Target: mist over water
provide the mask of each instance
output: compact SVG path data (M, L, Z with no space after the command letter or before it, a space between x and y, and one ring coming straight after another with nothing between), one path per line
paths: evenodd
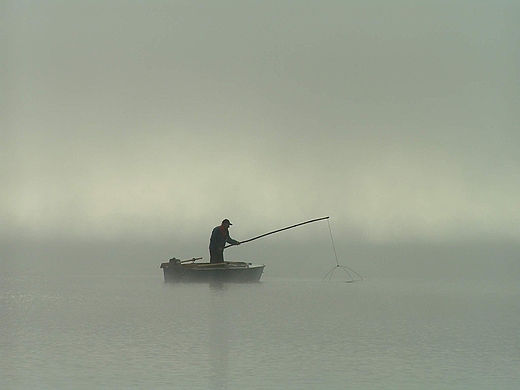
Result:
M519 244L509 241L475 241L444 243L421 242L399 243L372 243L343 240L336 237L334 241L338 263L353 269L365 278L381 278L447 280L516 280L520 279ZM127 240L113 241L75 240L51 241L50 240L5 241L2 246L1 268L6 272L52 275L141 275L161 277L160 264L173 257L184 259L203 257L203 261L209 261L208 244L205 240L201 242L185 241L145 241ZM324 236L318 241L310 240L302 241L286 240L283 232L276 235L225 250L225 259L232 261L243 261L266 265L265 275L287 278L308 278L319 279L336 265L336 257L329 237Z
M520 387L519 303L520 261L519 156L520 100L518 79L520 9L517 1L379 2L325 0L318 2L154 1L139 2L5 1L0 4L0 185L0 389L346 389L516 389ZM159 265L172 258L208 257L209 233L225 217L232 221L231 237L241 240L326 214L330 219L225 250L226 259L267 265L261 283L252 285L165 285ZM348 276L337 268L332 284L321 280L338 263L363 275L363 282L343 283Z
M132 237L151 239L164 233L191 238L210 229L225 217L237 222L245 236L309 219L330 214L336 227L366 241L459 240L490 237L519 240L518 186L519 100L517 69L519 8L515 1L499 0L490 4L465 2L441 3L434 1L367 4L361 1L288 2L248 2L170 1L125 2L117 0L109 4L50 1L46 3L7 1L1 11L2 31L0 45L5 81L0 120L3 191L0 195L1 236L18 237L128 239Z

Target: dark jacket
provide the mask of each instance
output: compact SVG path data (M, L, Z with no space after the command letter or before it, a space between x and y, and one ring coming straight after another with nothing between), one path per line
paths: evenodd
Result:
M226 243L238 246L239 242L231 238L227 229L224 234L220 226L216 226L212 231L210 239L209 250L223 250Z

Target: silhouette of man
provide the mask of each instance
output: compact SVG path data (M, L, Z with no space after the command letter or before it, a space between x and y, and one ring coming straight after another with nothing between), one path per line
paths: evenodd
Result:
M228 219L224 219L220 226L216 226L212 231L210 239L209 247L210 257L210 263L220 263L224 262L224 248L227 243L234 245L240 245L240 242L231 238L229 234L229 226L232 225Z

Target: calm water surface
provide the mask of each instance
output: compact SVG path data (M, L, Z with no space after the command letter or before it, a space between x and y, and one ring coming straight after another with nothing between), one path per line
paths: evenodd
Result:
M421 281L388 279L368 280L350 284L317 280L284 280L265 277L261 283L249 285L164 284L160 273L155 276L21 277L3 275L0 280L0 389L355 389L520 389L520 289L519 284L484 281Z

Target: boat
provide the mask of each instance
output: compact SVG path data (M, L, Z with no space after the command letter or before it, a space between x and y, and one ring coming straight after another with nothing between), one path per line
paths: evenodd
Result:
M220 263L195 263L202 258L195 258L182 261L174 257L169 262L163 263L160 266L163 270L165 282L214 282L237 283L252 283L259 282L266 265L255 265L247 262L227 261Z

